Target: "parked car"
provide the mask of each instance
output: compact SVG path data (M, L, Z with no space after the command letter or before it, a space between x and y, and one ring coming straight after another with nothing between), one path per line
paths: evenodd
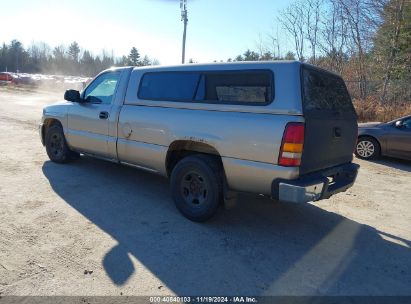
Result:
M15 75L9 72L0 72L0 83L8 84L10 83L14 83L16 79Z
M31 75L23 74L24 75L19 75L15 77L14 83L16 83L18 85L25 85L34 86L38 84L36 80L31 77Z
M268 195L277 200L294 203L303 203L327 198L352 186L356 178L359 166L352 163L353 153L357 136L357 118L349 94L341 77L310 65L292 61L278 62L261 62L199 65L194 64L170 67L129 67L106 70L100 74L81 92L69 90L65 93L65 102L45 107L40 128L40 137L52 162L65 163L78 157L81 153L155 172L170 178L172 196L178 209L188 218L194 221L204 221L211 217L229 191L242 191Z
M355 151L356 156L363 159L375 159L381 156L388 156L398 158L411 160L411 115L410 115L385 123L378 122L372 123L359 123L358 139Z

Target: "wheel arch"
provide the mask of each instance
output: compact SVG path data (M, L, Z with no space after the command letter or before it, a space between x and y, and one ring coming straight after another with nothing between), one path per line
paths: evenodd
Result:
M213 146L207 143L197 141L189 140L176 140L170 144L167 153L165 161L165 165L167 176L170 176L173 169L177 163L179 161L185 157L190 155L197 154L205 154L210 155L217 160L217 161L221 166L224 170L222 159L220 154L217 149Z
M375 136L367 134L362 134L358 136L357 143L360 139L365 138L371 138L375 140L378 144L380 148L382 148L380 139L379 139Z
M381 144L380 138L379 140L376 136L375 136L368 134L363 134L359 135L357 139L357 144L359 140L365 138L370 138L374 140L375 140L379 147L380 154L384 154L385 151L384 150L382 145Z
M48 128L49 128L54 125L59 125L62 129L63 127L63 125L60 120L59 120L55 118L46 118L43 123L41 131L42 141L44 144L45 142L45 136L47 132Z

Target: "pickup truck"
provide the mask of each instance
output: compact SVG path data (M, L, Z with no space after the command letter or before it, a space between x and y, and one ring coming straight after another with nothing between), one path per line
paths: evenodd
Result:
M75 159L82 154L136 167L170 177L171 193L177 208L187 218L194 221L205 221L215 214L221 202L232 192L249 192L271 196L275 200L292 203L303 203L327 198L352 186L356 178L359 166L352 163L357 137L357 118L343 79L337 75L304 63L293 61L259 62L146 67L122 67L102 71L82 92L67 90L64 97L65 101L45 107L39 130L41 139L51 161L62 164Z

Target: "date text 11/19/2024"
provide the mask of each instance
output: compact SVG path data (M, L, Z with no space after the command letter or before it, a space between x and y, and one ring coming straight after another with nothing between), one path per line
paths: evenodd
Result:
M220 297L216 296L204 296L188 297L180 296L182 297L174 296L158 296L156 297L150 297L150 303L256 303L259 301L255 297L241 296L236 296L228 297L224 296Z

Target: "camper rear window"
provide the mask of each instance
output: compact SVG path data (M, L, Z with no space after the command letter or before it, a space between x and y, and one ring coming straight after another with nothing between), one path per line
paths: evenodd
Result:
M333 111L355 113L350 96L342 78L330 73L312 68L307 67L303 67L302 70L303 94L303 102L304 112L319 111Z

